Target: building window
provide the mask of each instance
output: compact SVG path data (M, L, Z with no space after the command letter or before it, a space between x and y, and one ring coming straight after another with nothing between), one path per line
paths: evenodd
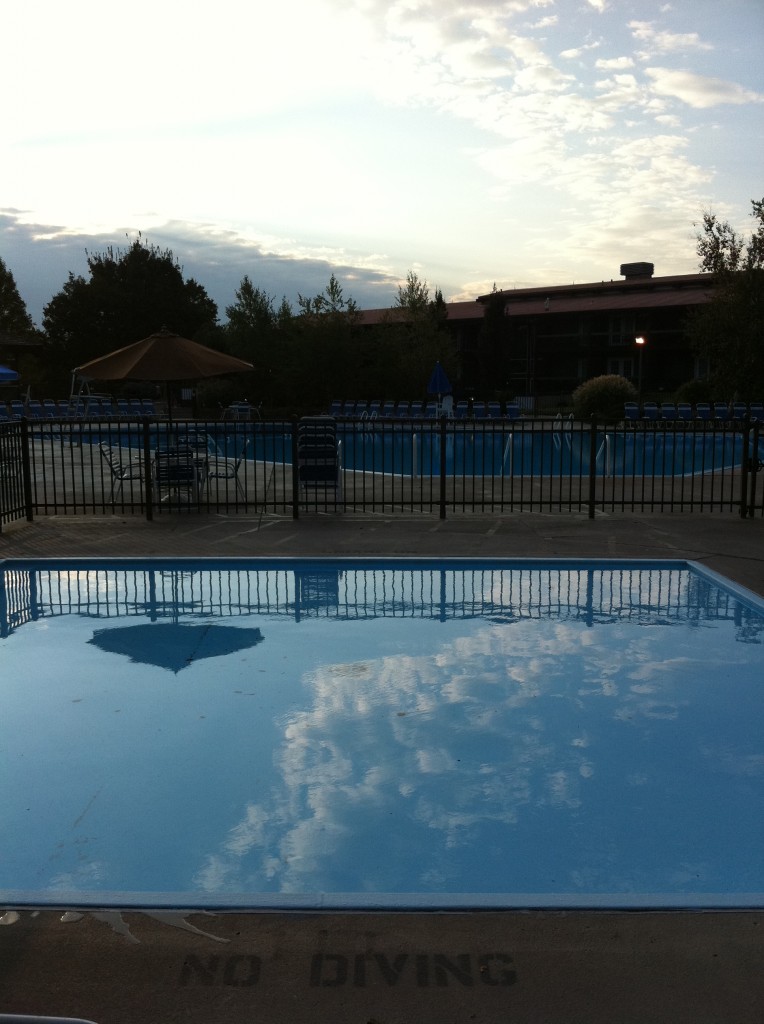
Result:
M632 344L636 335L634 314L622 316L614 316L610 318L609 333L609 344L613 346Z
M694 362L693 375L695 379L708 379L710 376L710 360L705 357L695 357Z
M630 379L634 377L634 361L632 357L609 357L607 361L607 373L623 376Z

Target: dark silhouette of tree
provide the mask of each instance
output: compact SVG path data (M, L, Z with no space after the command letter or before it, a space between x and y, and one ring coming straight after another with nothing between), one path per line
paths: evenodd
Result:
M109 248L103 252L87 255L89 278L70 274L62 289L44 308L43 324L51 366L61 379L66 379L74 367L113 350L135 342L164 327L187 337L210 345L216 338L217 307L200 284L193 279L184 280L183 271L170 250L144 244L140 237L124 250Z
M690 317L688 331L696 352L710 362L713 389L720 398L745 400L760 399L764 391L764 236L764 199L752 202L752 215L756 225L750 237L740 236L726 221L721 223L713 213L704 213L701 230L696 237L700 270L714 275L712 300Z

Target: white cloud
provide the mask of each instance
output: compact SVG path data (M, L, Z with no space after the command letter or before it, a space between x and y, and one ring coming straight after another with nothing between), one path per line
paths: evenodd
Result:
M735 83L696 74L690 72L662 67L649 67L644 70L652 81L654 90L661 95L671 96L694 108L702 109L724 104L738 105L764 102L764 95L745 88Z
M703 41L697 33L673 33L656 29L652 22L636 21L631 21L628 26L631 30L634 38L648 45L648 53L671 53L690 50L699 51L707 51L713 49L712 45Z
M623 70L634 66L634 62L633 58L626 56L608 59L600 59L595 62L595 66L599 69L604 70Z

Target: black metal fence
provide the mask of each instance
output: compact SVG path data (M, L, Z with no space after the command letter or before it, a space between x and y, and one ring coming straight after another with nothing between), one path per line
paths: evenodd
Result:
M764 441L759 420L620 424L579 423L571 420L327 419L318 456L310 457L298 421L240 422L196 421L169 422L147 419L0 423L0 526L17 518L53 514L136 514L150 518L182 512L293 516L309 513L416 513L440 515L525 512L586 513L592 518L599 512L735 512L743 516L764 515Z

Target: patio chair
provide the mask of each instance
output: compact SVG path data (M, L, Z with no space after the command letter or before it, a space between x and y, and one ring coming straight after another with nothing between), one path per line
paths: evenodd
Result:
M342 409L341 416L349 418L353 416L355 411L356 400L345 400Z
M341 400L333 400L330 405L328 415L336 417L342 415L342 408L343 404Z
M423 416L424 408L424 403L421 401L412 401L410 407L409 414L411 418L420 418Z
M26 415L31 420L41 420L45 419L42 404L38 399L28 399L26 406Z
M380 416L385 419L389 418L393 418L395 413L395 401L385 401L382 406L380 412Z
M685 422L692 421L693 417L692 408L690 403L682 402L678 402L676 408L678 420Z
M676 407L674 403L662 403L660 407L660 413L662 421L668 421L673 422L677 419Z
M299 483L304 492L321 490L339 492L341 488L341 475L336 423L331 417L305 417L299 421L297 431L297 459Z
M438 413L438 403L435 401L427 401L424 411L425 418L437 419Z
M494 419L498 419L503 418L501 403L497 401L489 401L487 404L487 413L489 418Z
M473 418L478 419L483 419L487 417L487 411L485 402L481 401L475 401L473 404Z
M173 494L179 502L181 495L188 501L198 495L199 476L196 453L191 449L177 449L159 450L154 457L153 474L159 500L165 502L170 500Z
M369 418L375 418L379 416L380 411L382 404L381 400L371 400L368 405L367 411Z
M513 402L506 402L505 415L508 420L516 420L520 418L521 414L521 409L519 403Z
M220 456L207 457L203 484L209 496L210 481L235 481L236 491L243 501L246 501L246 494L238 474L243 461L246 457L246 453L252 440L248 439L237 458L227 458Z
M151 399L143 398L140 403L141 409L141 415L149 417L156 417L156 411L155 402Z
M640 418L639 405L635 402L626 402L624 405L624 421L631 423L637 422Z
M107 500L111 503L115 503L117 496L122 494L125 481L143 480L143 465L139 456L131 456L125 460L121 449L112 447L100 442L99 446L102 457L109 468L111 481L110 493Z
M12 419L19 420L26 417L26 410L23 401L14 398L10 403L10 407Z
M410 402L406 400L401 400L398 404L396 410L396 414L397 418L408 418L410 414Z
M59 418L59 413L55 400L45 399L42 404L44 418L50 420Z
M764 420L764 403L754 402L749 404L749 414L751 419Z
M732 407L732 418L737 421L743 421L748 411L748 407L746 403L742 402L735 402Z
M723 422L728 421L731 417L731 412L729 403L725 402L715 402L713 408L713 419Z
M129 402L125 399L116 399L118 417L124 419L128 419L130 415L130 409Z
M458 400L454 409L454 415L456 419L467 419L469 402L465 400Z

